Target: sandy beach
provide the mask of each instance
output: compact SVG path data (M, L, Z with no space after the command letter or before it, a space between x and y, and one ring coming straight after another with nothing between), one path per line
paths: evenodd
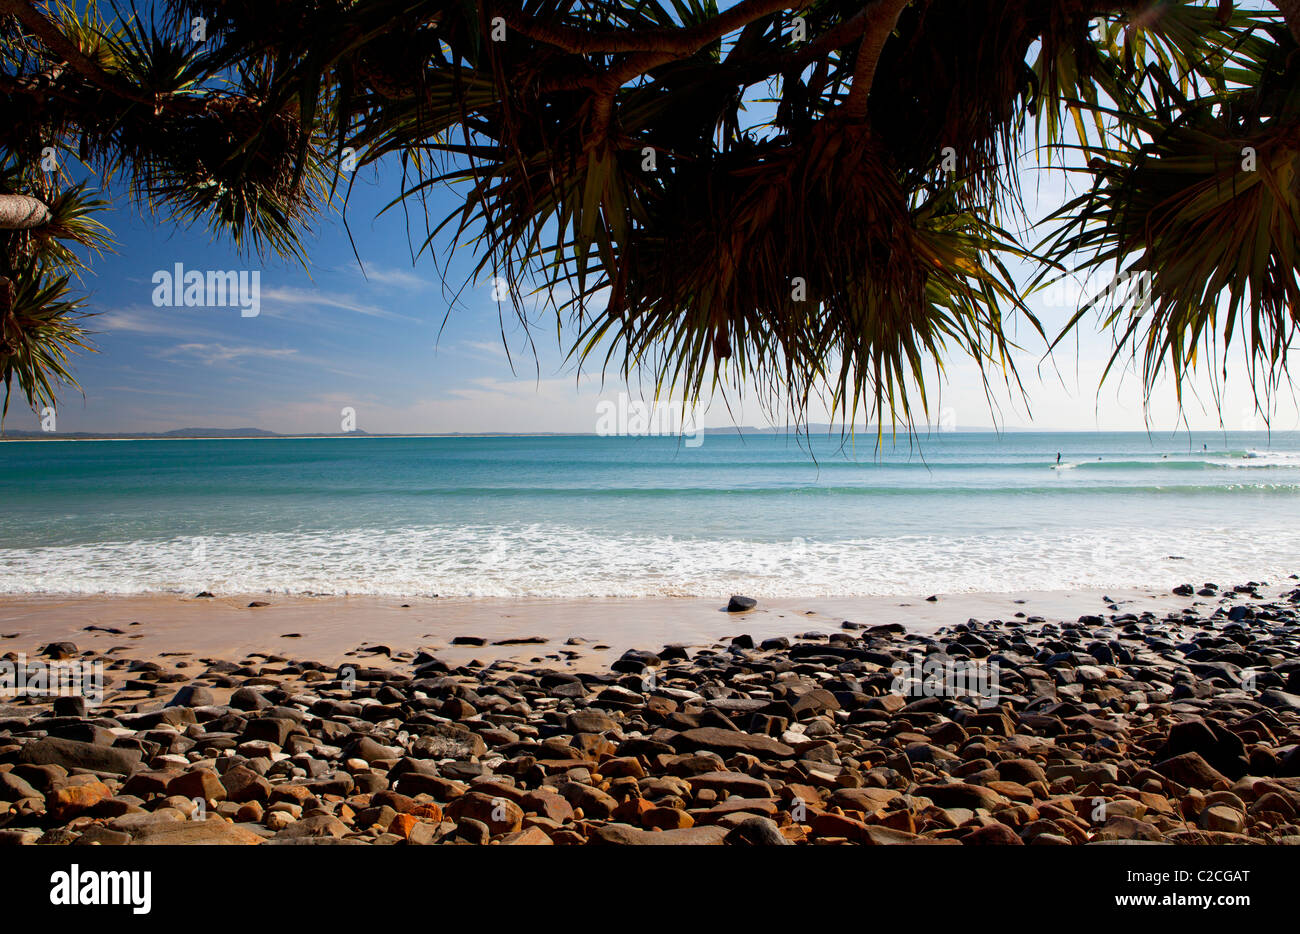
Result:
M102 699L23 695L0 707L0 844L146 845L235 844L751 845L1300 844L1300 590L1292 581L1182 584L1173 592L1012 594L862 601L788 601L731 614L713 601L464 602L167 597L7 599L0 615L7 660L28 652L27 673L56 663L98 662L111 679Z
M455 664L508 660L549 664L572 671L599 671L628 649L656 650L671 644L695 649L726 642L743 632L757 639L841 630L845 621L868 627L896 623L920 634L975 619L1071 619L1117 606L1131 612L1165 612L1180 602L1167 591L1128 588L1104 591L1064 591L766 600L745 613L727 613L727 597L717 600L652 598L591 600L317 597L256 594L219 595L209 598L163 594L131 596L0 596L0 652L24 652L32 656L50 642L71 641L86 650L167 664L189 657L239 659L255 652L306 658L334 665L367 653L365 647L385 646L395 654L426 649ZM458 636L485 640L483 645L452 645ZM501 645L504 641L534 638L545 641Z

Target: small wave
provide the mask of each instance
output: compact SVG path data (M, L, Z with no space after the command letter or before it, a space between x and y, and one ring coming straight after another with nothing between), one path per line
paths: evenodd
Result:
M1226 454L1190 457L1183 455L1169 455L1153 458L1103 460L1096 459L1049 465L1061 469L1083 468L1090 471L1153 470L1188 471L1225 469L1300 468L1300 455L1287 453Z
M324 533L266 533L0 550L0 593L274 592L285 593L581 598L594 597L711 596L740 591L766 598L1070 589L1084 587L1172 586L1189 579L1284 577L1296 570L1300 528L1172 528L1134 533L1112 529L956 536L899 535L836 540L784 540L601 533L557 525L534 524L520 527L421 526L392 531L355 529Z
M1300 467L1300 452L1283 452L1252 450L1247 450L1244 455L1245 463L1237 466Z

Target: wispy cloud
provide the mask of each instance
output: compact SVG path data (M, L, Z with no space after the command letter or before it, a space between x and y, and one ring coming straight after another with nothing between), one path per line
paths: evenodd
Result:
M269 348L245 345L237 346L216 343L210 344L190 342L161 351L160 356L167 358L182 356L192 357L206 364L225 363L247 358L266 359L277 359L294 356L299 352L292 348Z
M373 266L366 266L362 272L367 283L374 285L407 290L417 290L429 287L433 284L412 271L393 267Z
M160 396L170 399L183 398L194 398L198 399L205 398L205 394L197 393L184 393L173 388L163 389L155 389L125 385L114 385L104 387L107 391L125 393Z
M312 306L318 308L332 308L352 312L366 316L383 319L418 323L420 319L404 315L361 301L350 295L330 294L319 290L286 287L262 290L263 314L276 315L275 304L294 306Z
M147 309L143 310L116 308L92 316L86 323L87 328L93 332L112 334L150 335L164 337L194 337L204 333L204 329L198 326L198 316L204 310Z
M459 342L456 346L465 355L481 359L490 360L502 363L509 363L511 359L504 344L485 341L478 341L468 340ZM518 361L517 355L514 360Z

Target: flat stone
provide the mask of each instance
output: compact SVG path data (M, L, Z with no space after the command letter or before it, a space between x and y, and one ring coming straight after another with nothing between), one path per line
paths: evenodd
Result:
M747 753L763 758L794 758L793 748L768 736L741 732L715 727L699 727L678 733L673 739L673 746L687 750L706 749L723 753Z
M594 844L631 846L690 845L722 845L730 831L725 827L714 825L662 831L643 830L627 824L611 823L595 828L588 839Z
M728 835L729 843L733 840L754 846L770 846L793 845L793 843L782 834L774 821L764 817L758 816L747 818L733 828Z
M554 845L551 839L540 827L532 826L519 831L506 834L500 839L500 845Z
M41 793L27 781L11 772L0 772L0 801L12 802L27 798L39 798L43 797Z
M0 830L0 846L13 846L34 845L42 835L42 830L29 828L7 828Z
M692 790L697 793L701 790L707 789L754 798L770 798L773 793L771 786L768 782L743 773L728 771L714 771L693 776L688 779Z
M607 714L597 710L580 710L569 715L567 719L568 730L573 733L602 733L617 729L617 722Z
M198 685L185 685L168 701L167 706L201 707L214 705L216 701L214 693L208 688Z
M1078 784L1097 784L1114 783L1118 782L1118 769L1113 763L1057 763L1048 767L1046 774L1049 782L1061 777L1070 777Z
M1218 787L1221 783L1225 787L1231 784L1225 776L1210 766L1198 752L1189 752L1158 762L1152 766L1153 770L1183 786L1202 789Z
M160 825L184 822L187 818L179 811L170 807L165 807L151 812L125 814L112 820L106 825L113 829L135 835Z
M978 785L955 782L935 785L923 785L917 788L916 793L929 798L938 806L944 808L965 808L973 810L980 808L992 810L1001 804L1006 803L1006 799L995 791Z
M132 845L255 845L265 842L260 835L244 827L214 817L207 820L160 823L144 827L132 834Z
M348 828L343 822L332 816L323 814L315 814L290 824L275 835L279 839L289 839L301 837L342 837L348 832Z
M80 836L72 845L76 846L109 845L128 845L131 841L130 835L124 832L113 830L102 824L92 824L84 829Z
M76 768L127 775L137 768L143 757L140 750L98 745L71 740L46 738L24 745L19 756L20 762L32 764L56 764L70 770Z
M1001 823L994 823L976 829L962 838L962 843L966 845L1023 845L1023 842L1013 829Z
M828 812L815 814L811 822L813 834L819 837L842 837L854 842L871 845L892 845L910 843L920 839L914 834L878 825L873 825L841 815Z
M181 770L176 769L152 771L138 771L131 775L124 784L121 790L123 794L135 795L141 798L147 798L152 795L165 793L169 784L182 774Z

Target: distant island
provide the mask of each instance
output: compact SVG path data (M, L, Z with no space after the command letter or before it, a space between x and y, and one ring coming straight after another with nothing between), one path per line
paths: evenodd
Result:
M189 427L154 433L130 432L59 432L8 430L0 432L0 440L138 440L264 438L300 437L331 437L345 434L327 435L284 435L258 428L240 428L230 429ZM366 434L359 430L349 434Z

